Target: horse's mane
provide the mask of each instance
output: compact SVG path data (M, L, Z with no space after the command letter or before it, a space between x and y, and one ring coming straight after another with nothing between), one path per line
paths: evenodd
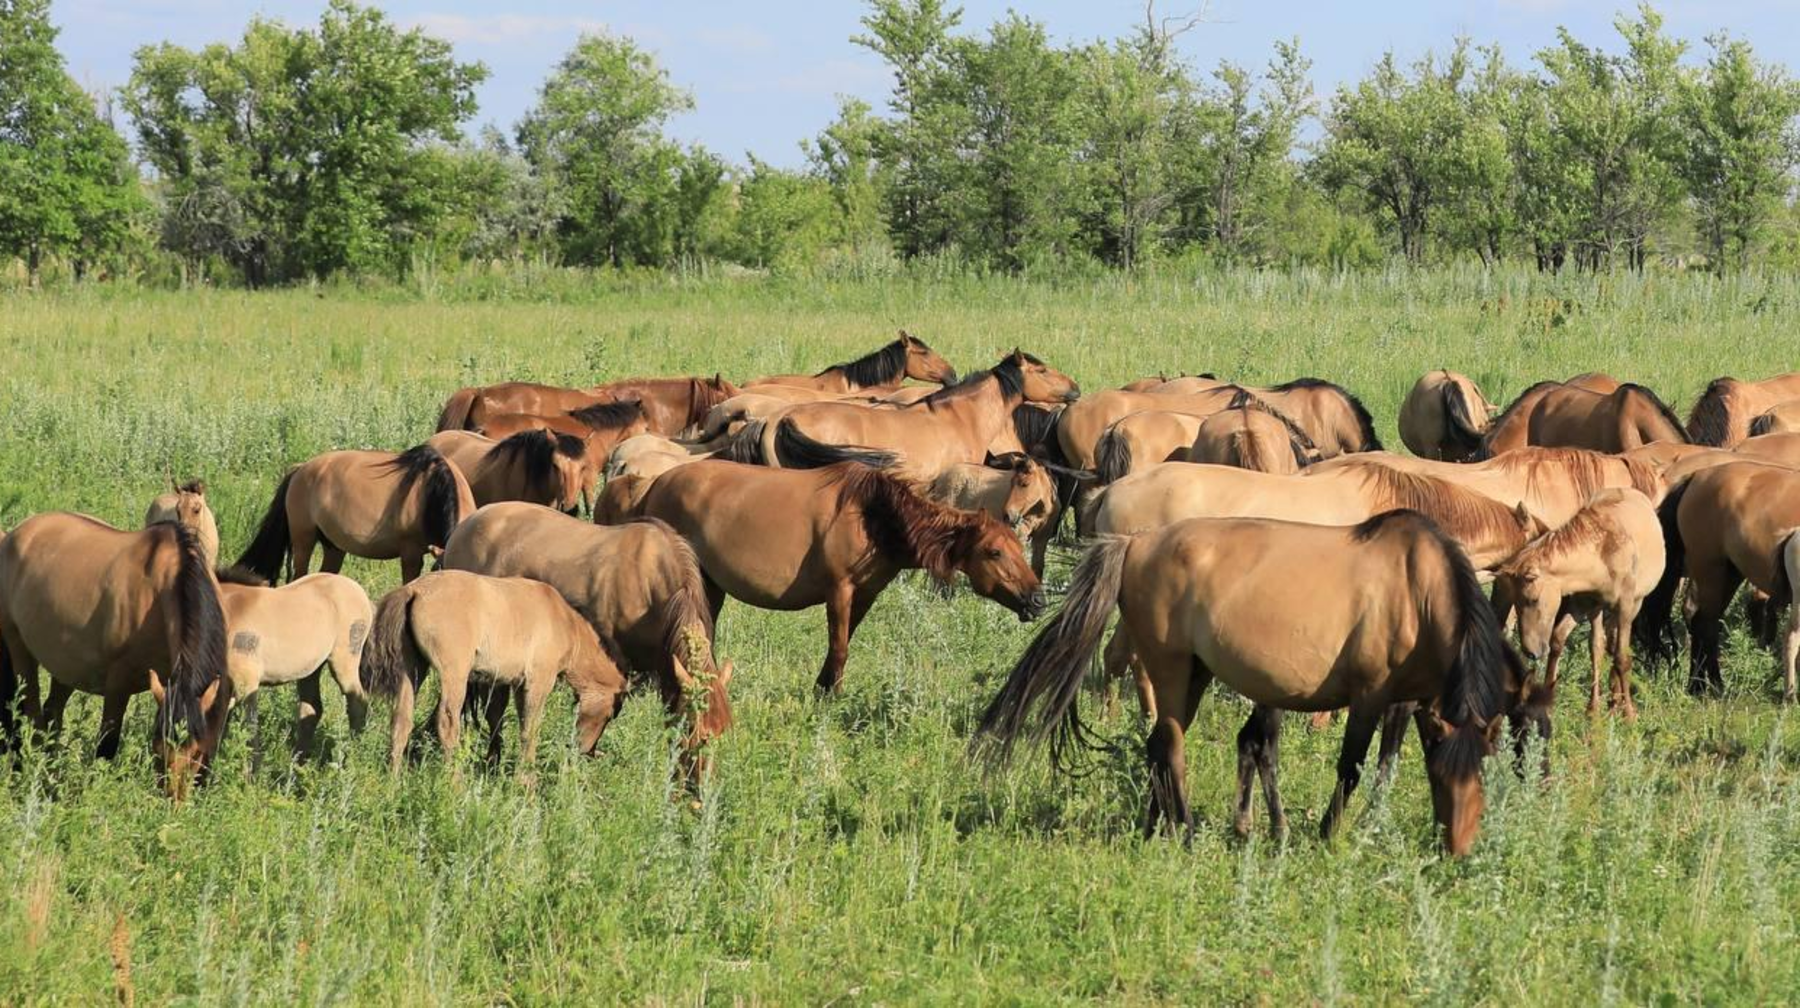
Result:
M1692 443L1683 425L1674 412L1654 391L1645 386L1634 383L1624 383L1613 393L1622 400L1634 396L1643 398L1658 412L1667 424L1681 439L1682 443Z
M1271 392L1288 392L1300 390L1329 390L1342 398L1352 413L1358 426L1360 440L1359 451L1378 451L1383 450L1381 441L1376 433L1372 416L1360 399L1342 386L1314 377L1302 377L1270 388Z
M239 563L227 566L219 566L215 571L215 577L219 583L255 587L269 587L269 581L258 573Z
M989 525L1004 533L1006 528L985 512L963 511L936 503L917 492L909 482L885 472L855 463L830 466L828 484L837 487L839 507L861 511L865 532L881 553L907 567L917 566L939 580L948 581Z
M1730 414L1728 396L1738 381L1730 377L1720 377L1711 381L1692 407L1685 429L1691 443L1712 446L1722 446L1729 432Z
M997 382L1005 399L1009 401L1019 400L1023 396L1024 376L1020 361L1011 353L991 368L972 372L956 384L947 386L927 396L917 404L928 406L963 398L978 392L986 381L991 378ZM1026 363L1039 365L1043 363L1030 354L1021 352L1017 356Z
M1060 454L1060 445L1054 435L1061 413L1061 409L1054 409L1031 403L1022 403L1013 409L1012 417L1015 434L1023 447L1029 452L1039 449L1054 450Z
M907 337L902 336L880 348L857 359L832 365L817 372L814 377L823 376L835 370L841 371L847 383L858 388L885 385L897 382L904 374L908 350Z
M1303 468L1320 458L1321 453L1316 444L1304 430L1287 414L1248 390L1238 386L1224 386L1228 388L1239 388L1226 409L1231 410L1254 410L1268 415L1281 422L1287 430L1297 464Z
M498 442L487 454L487 464L518 466L527 482L534 486L545 486L557 480L556 456L579 459L585 455L585 443L579 438L535 428L516 433Z
M1561 557L1590 544L1598 544L1603 551L1608 542L1620 536L1618 530L1601 518L1599 510L1590 503L1582 508L1563 525L1535 538L1497 569L1497 573L1522 574L1527 563L1532 561L1547 562Z
M690 403L685 425L691 428L703 423L712 408L738 394L739 389L716 374L712 379L689 378L689 386Z
M452 464L430 444L420 444L402 453L383 465L402 476L399 491L403 498L421 478L425 480L422 523L427 540L431 545L444 546L455 527L462 519L457 484L458 475Z
M645 414L642 399L621 399L609 402L604 402L568 411L566 416L596 431L621 429L634 423Z
M1384 509L1408 509L1430 518L1438 529L1460 539L1470 539L1478 537L1521 538L1524 534L1513 511L1498 502L1461 486L1433 476L1407 472L1372 461L1354 461L1346 464L1343 469L1361 475L1364 487L1382 495Z
M1774 428L1776 419L1770 412L1765 412L1752 419L1749 425L1747 433L1749 437L1758 437L1771 432Z

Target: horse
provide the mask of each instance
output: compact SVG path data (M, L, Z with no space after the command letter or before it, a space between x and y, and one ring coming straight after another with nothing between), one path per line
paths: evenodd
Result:
M768 386L787 386L832 393L849 393L872 389L896 389L904 379L947 385L956 382L956 370L940 355L923 341L902 330L894 341L857 359L833 365L811 375L774 375L756 379L744 384L746 391Z
M581 438L540 429L518 431L501 442L466 431L445 431L434 435L425 442L456 466L465 476L476 506L502 501L523 501L554 507L574 514L583 503L590 501L598 481L602 457L589 455Z
M273 584L279 581L283 557L287 557L290 581L308 574L314 546L323 545L322 569L329 574L340 571L346 553L374 560L400 559L403 582L416 578L422 570L424 557L432 547L443 547L457 524L476 509L469 484L458 468L430 445L420 445L399 454L381 451L349 450L324 453L290 470L281 480L257 532L237 563Z
M1299 472L1320 458L1320 453L1309 437L1290 419L1261 400L1245 393L1233 406L1202 420L1187 453L1187 461L1233 466L1272 473L1285 474ZM1361 455L1341 455L1337 458L1355 458Z
M1777 606L1792 603L1794 583L1800 571L1800 470L1748 459L1701 470L1670 491L1658 511L1668 560L1661 579L1645 601L1639 616L1653 627L1668 626L1676 588L1684 573L1689 583L1686 606L1690 657L1689 690L1694 693L1723 690L1720 653L1722 617L1740 584L1747 581ZM1792 606L1780 648L1786 702L1796 701L1796 657L1800 647L1800 609ZM1672 641L1660 639L1659 657L1672 654Z
M224 731L234 689L226 670L226 621L216 581L199 537L179 523L158 522L140 531L122 531L89 516L54 511L29 518L0 541L0 715L0 737L9 748L20 741L14 718L14 692L24 683L26 696L20 707L48 735L58 735L66 703L76 690L104 697L97 754L109 760L117 754L124 718L132 695L149 689L157 706L151 745L164 790L178 800L203 781ZM37 671L41 664L52 681L42 708L36 704ZM177 728L185 728L187 739L177 741Z
M1751 422L1748 429L1749 437L1755 437L1775 433L1791 433L1800 432L1800 398L1779 403L1755 417Z
M1454 462L1468 461L1477 454L1494 409L1471 378L1458 372L1439 369L1425 373L1410 389L1401 406L1398 423L1401 440L1413 454L1422 458Z
M353 579L330 573L309 574L277 589L256 574L238 567L218 571L219 593L229 635L227 670L236 702L242 704L254 740L261 688L295 683L300 703L291 741L297 759L309 754L322 711L321 676L327 663L344 696L351 731L361 732L367 716L366 695L360 681L360 666L374 611L366 591Z
M1170 379L1165 379L1153 385L1138 390L1180 395L1193 394L1233 384L1210 374L1199 375L1185 375ZM1126 390L1132 390L1129 385Z
M514 382L460 389L448 398L439 416L437 430L479 429L492 414L525 414L553 416L604 403L635 399L641 402L651 431L673 437L698 426L713 406L741 392L736 386L717 375L710 379L690 377L624 379L583 390L525 382Z
M1621 455L1608 455L1583 448L1518 448L1476 463L1453 463L1375 452L1322 461L1307 471L1318 474L1372 464L1431 477L1460 485L1505 505L1523 504L1527 511L1550 528L1567 523L1596 492L1611 487L1631 487L1655 501L1662 497L1665 483L1655 468L1638 458Z
M657 475L644 475L634 472L614 477L608 481L595 499L592 515L594 523L598 525L618 525L630 520L637 510L639 504L655 480Z
M484 507L457 527L443 553L441 567L501 577L527 577L550 584L616 652L616 660L625 670L653 677L671 722L687 726L682 745L682 770L690 784L702 779L710 770L704 744L730 728L732 716L724 675L713 661L713 624L704 580L693 549L663 521L638 520L614 527L595 526L539 505L506 501Z
M1031 537L1033 570L1040 578L1044 575L1049 544L1061 527L1064 514L1068 511L1082 485L1092 480L1092 474L1071 465L1062 452L1056 430L1066 406L1049 406L1026 402L1013 410L1013 432L1022 451L1040 462L1051 474L1055 487L1054 502L1051 512Z
M1592 684L1587 712L1594 715L1600 709L1603 656L1608 650L1608 632L1612 662L1610 700L1612 709L1635 721L1637 711L1631 695L1632 640L1654 631L1636 623L1643 601L1663 576L1666 560L1660 522L1651 500L1629 487L1601 490L1567 523L1537 538L1497 569L1494 590L1495 607L1517 612L1521 647L1529 660L1545 659L1545 681L1554 688L1559 664L1568 636L1579 621L1591 623Z
M1094 445L1094 482L1097 487L1107 485L1146 466L1167 461L1188 461L1190 448L1204 419L1203 415L1153 410L1129 414L1110 425Z
M430 668L439 670L440 697L436 712L436 733L447 759L460 743L461 716L471 679L493 686L487 701L490 764L501 756L501 723L508 698L513 698L520 726L522 766L532 766L545 703L558 678L565 679L576 694L576 748L582 755L594 756L601 736L621 705L629 683L593 629L551 585L522 577L490 577L458 570L441 570L387 593L376 610L363 675L369 693L394 700L389 768L398 774L411 733L416 694ZM678 679L689 679L679 657L671 657ZM730 663L717 674L722 688L730 676Z
M1730 448L1750 435L1749 426L1758 415L1787 401L1800 399L1800 373L1789 373L1758 381L1742 381L1726 376L1711 381L1690 411L1686 428L1689 439L1696 444Z
M171 479L171 490L154 498L147 510L143 523L145 527L160 521L173 521L190 529L198 537L209 566L216 566L218 561L219 535L215 517L206 500L206 487L204 481L196 479L177 485Z
M655 480L635 513L665 522L688 541L699 558L711 611L715 619L727 596L759 608L787 611L826 606L829 645L816 685L823 692L839 691L852 635L881 592L904 569L923 569L942 582L964 573L974 591L1012 611L1022 622L1034 619L1044 607L1044 593L1016 538L1007 527L985 513L959 510L934 503L896 476L850 462L816 470L781 470L717 461L676 468Z
M499 442L526 430L539 429L556 434L576 437L582 441L585 452L598 459L603 459L620 444L633 437L649 433L649 418L639 400L622 400L592 405L549 417L530 414L492 414L475 432Z
M1275 833L1285 825L1275 778L1279 710L1350 710L1334 791L1320 828L1325 839L1335 834L1379 721L1392 705L1423 702L1414 719L1426 753L1434 814L1449 853L1464 856L1475 842L1484 805L1481 767L1508 719L1547 725L1547 699L1527 684L1522 659L1508 646L1464 552L1427 517L1405 510L1385 512L1351 527L1333 527L1254 519L1192 519L1132 536L1106 536L1094 542L1075 571L1063 606L1033 640L981 717L978 733L1002 759L1021 735L1050 739L1056 765L1088 735L1079 715L1079 688L1114 607L1141 648L1160 714L1145 743L1152 786L1143 832L1153 837L1160 821L1195 832L1185 781L1185 736L1205 691L1215 677L1265 710L1239 736L1240 795L1237 829L1247 832L1249 776L1261 776ZM1295 587L1302 582L1338 585L1326 594Z
M996 437L1012 423L1013 410L1023 402L1073 402L1080 394L1074 381L1031 355L1015 349L990 369L974 373L959 384L933 394L914 406L883 411L838 401L795 405L765 424L753 424L740 433L726 456L734 460L788 468L814 468L852 460L879 467L896 466L910 477L927 480L956 462L981 462Z
M1476 459L1485 459L1502 452L1530 445L1552 447L1576 447L1617 454L1657 441L1687 442L1687 434L1671 409L1648 388L1627 382L1607 394L1567 385L1546 388L1540 382L1496 418L1485 435Z
M1064 410L1055 427L1055 435L1063 457L1071 467L1098 472L1100 441L1115 424L1133 415L1145 413L1174 413L1200 419L1229 407L1241 390L1236 386L1222 386L1194 393L1129 392L1121 390L1105 390L1084 398Z
M1055 481L1050 471L1039 461L1023 452L997 456L991 455L980 465L964 463L953 466L941 473L924 491L926 496L943 505L965 511L980 511L1004 522L1023 540L1030 540L1055 512L1057 504Z

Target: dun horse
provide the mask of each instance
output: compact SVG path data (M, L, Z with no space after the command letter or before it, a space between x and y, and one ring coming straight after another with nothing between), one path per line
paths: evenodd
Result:
M710 379L690 377L625 379L583 390L523 382L460 389L448 398L438 420L438 430L481 429L494 414L525 414L553 416L605 403L636 399L642 403L651 431L673 437L698 427L711 407L739 393L739 388L717 375Z
M386 595L377 611L365 666L367 686L371 693L394 699L390 766L398 773L411 732L415 695L429 669L436 668L440 677L440 697L436 713L436 733L446 756L453 754L460 740L462 710L471 680L495 687L488 696L489 760L497 763L502 745L500 726L509 697L514 700L521 733L521 764L528 768L535 760L537 739L546 701L559 676L567 681L577 696L576 745L580 754L593 755L603 732L621 705L628 683L594 630L550 585L524 578L501 578L448 570L429 574ZM678 656L672 660L679 678L687 678ZM729 663L718 675L722 687L730 673Z
M948 385L956 381L956 372L950 363L920 339L901 330L896 340L856 360L833 365L811 375L775 375L753 380L742 386L747 390L757 390L765 386L786 386L832 393L850 393L868 390L890 390L898 387L903 379Z
M307 575L315 546L324 547L323 571L337 574L347 553L373 560L400 559L403 581L410 581L422 572L424 555L433 547L443 547L457 524L476 508L468 483L457 467L428 445L420 445L400 454L377 451L340 451L325 453L289 471L278 486L261 526L237 563L272 583L279 580L283 558L287 558L289 580Z
M425 442L450 461L464 474L477 507L500 501L521 501L554 507L571 514L592 498L603 457L588 455L584 442L576 436L534 429L521 431L501 441L464 431L442 431Z
M1187 453L1188 461L1232 466L1279 474L1296 473L1320 459L1320 453L1307 435L1290 419L1259 399L1244 392L1232 406L1203 420Z
M825 692L839 689L852 635L881 592L902 570L920 569L945 582L962 572L976 593L999 603L1026 621L1037 617L1045 598L1014 534L988 515L945 507L926 499L899 478L853 463L816 470L777 470L716 461L677 468L658 478L640 503L637 513L665 521L692 544L705 574L707 595L715 617L727 596L760 608L789 611L825 605L830 643L816 685Z
M1774 433L1789 433L1800 432L1800 399L1782 402L1758 415L1749 425L1749 434L1752 438Z
M1189 461L1191 446L1206 416L1198 414L1153 410L1129 414L1110 425L1094 445L1094 472L1096 485L1104 486L1151 465L1167 461Z
M219 534L215 517L207 502L205 482L195 479L179 485L173 484L171 490L154 498L147 510L144 521L145 527L160 521L171 521L185 526L197 536L210 567L218 564Z
M638 400L622 400L593 405L550 417L527 414L493 414L475 432L499 442L526 430L545 430L555 434L572 436L581 440L585 452L598 459L603 459L620 444L630 438L649 432L649 418Z
M1194 519L1132 537L1105 537L1094 544L1078 566L1062 609L1035 638L983 715L979 729L1004 754L1018 737L1049 738L1059 765L1086 734L1078 709L1080 686L1114 608L1143 652L1159 716L1145 744L1152 785L1144 832L1152 836L1161 821L1194 835L1185 779L1185 735L1207 687L1216 678L1265 709L1326 711L1348 706L1350 714L1338 766L1338 781L1320 828L1327 839L1335 833L1382 715L1394 704L1425 703L1414 717L1427 757L1434 813L1449 852L1462 856L1474 845L1484 804L1481 769L1508 717L1546 719L1544 699L1529 696L1522 662L1508 646L1463 551L1422 515L1399 510L1347 528L1258 520ZM1254 720L1239 737L1241 791L1248 793L1247 770L1262 778L1275 832L1284 824L1275 778L1277 716ZM1338 586L1324 595L1295 588L1299 578Z
M1427 459L1455 462L1468 461L1479 452L1494 409L1471 378L1459 373L1441 369L1428 372L1410 390L1400 409L1398 423L1401 440L1414 455Z
M1505 451L1530 446L1585 448L1608 453L1619 453L1659 441L1686 442L1688 438L1675 414L1649 389L1629 382L1605 393L1554 383L1541 383L1526 392L1495 419L1484 437L1478 458L1488 458Z
M1800 373L1791 373L1757 381L1742 381L1728 377L1716 379L1710 383L1691 410L1687 423L1687 434L1694 443L1719 447L1733 447L1750 435L1749 427L1755 417L1782 403L1800 398Z
M1055 481L1050 471L1039 461L1022 452L998 456L991 456L981 465L959 464L944 471L926 490L926 495L941 504L965 511L980 511L1003 521L1023 539L1030 539L1049 521L1057 506Z

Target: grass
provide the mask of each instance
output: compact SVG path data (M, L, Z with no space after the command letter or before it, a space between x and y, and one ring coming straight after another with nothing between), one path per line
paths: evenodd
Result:
M1081 780L1053 780L1037 756L986 776L964 758L972 719L1030 635L1008 613L964 594L948 603L910 579L890 589L857 637L842 698L812 700L824 617L726 608L720 651L736 660L737 727L718 747L718 780L698 811L670 798L670 742L652 701L630 703L592 762L568 754L569 705L556 700L536 784L430 759L396 780L382 771L383 732L351 737L329 686L322 762L294 767L283 757L291 691L265 698L258 771L241 732L228 741L215 786L180 808L156 797L147 758L148 702L134 704L125 754L112 766L88 760L98 699L72 703L68 746L0 772L0 1000L10 1004L96 1003L128 985L143 1003L848 1002L1744 1002L1786 1001L1799 986L1800 732L1777 702L1775 660L1734 633L1724 701L1690 701L1673 674L1647 674L1638 725L1587 721L1575 687L1561 699L1547 787L1495 771L1481 844L1459 864L1437 856L1416 746L1410 745L1388 792L1359 794L1346 837L1328 849L1309 830L1329 793L1340 730L1288 729L1281 765L1297 837L1284 849L1229 839L1234 735L1246 707L1215 690L1190 737L1190 781L1204 822L1192 850L1135 837L1145 787L1134 754L1103 759ZM1559 278L1472 272L1344 276L1241 273L1055 284L956 277L875 284L705 280L481 288L482 298L346 291L152 293L108 288L4 296L0 309L0 525L61 507L131 524L169 477L205 476L229 552L242 546L286 465L333 446L403 447L424 439L445 392L467 382L523 377L578 383L636 373L751 374L819 367L870 348L904 325L970 370L1021 344L1095 389L1154 371L1208 370L1257 383L1316 373L1361 392L1390 443L1400 398L1422 370L1452 365L1503 400L1535 379L1597 369L1646 382L1683 410L1711 376L1789 370L1800 279ZM350 564L375 595L396 583L396 565ZM1124 708L1100 723L1121 738L1136 729ZM1586 648L1571 647L1570 676L1584 683Z

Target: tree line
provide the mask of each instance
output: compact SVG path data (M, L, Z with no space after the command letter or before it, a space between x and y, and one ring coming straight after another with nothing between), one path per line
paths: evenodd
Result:
M1407 63L1390 51L1363 80L1317 96L1298 41L1277 44L1261 66L1224 62L1203 73L1179 56L1178 41L1199 19L1159 17L1153 5L1127 38L1059 46L1042 23L1014 13L977 33L946 0L871 0L854 44L880 56L894 76L884 109L846 99L791 171L748 156L743 164L668 137L668 121L694 104L647 50L621 35L585 34L554 68L514 128L467 134L486 67L457 60L448 42L398 26L377 8L333 0L312 27L253 19L238 40L194 50L163 42L138 49L128 82L113 94L86 95L64 69L47 0L0 0L0 258L16 259L33 281L48 263L77 276L171 274L182 282L273 284L344 275L398 275L443 265L518 262L630 269L723 261L763 269L865 268L921 259L996 272L1140 265L1183 259L1275 265L1524 260L1544 269L1641 268L1655 257L1731 270L1758 260L1800 265L1794 170L1800 159L1800 85L1738 38L1708 36L1702 53L1668 34L1652 6L1618 17L1611 47L1590 46L1566 32L1523 66L1466 39Z

